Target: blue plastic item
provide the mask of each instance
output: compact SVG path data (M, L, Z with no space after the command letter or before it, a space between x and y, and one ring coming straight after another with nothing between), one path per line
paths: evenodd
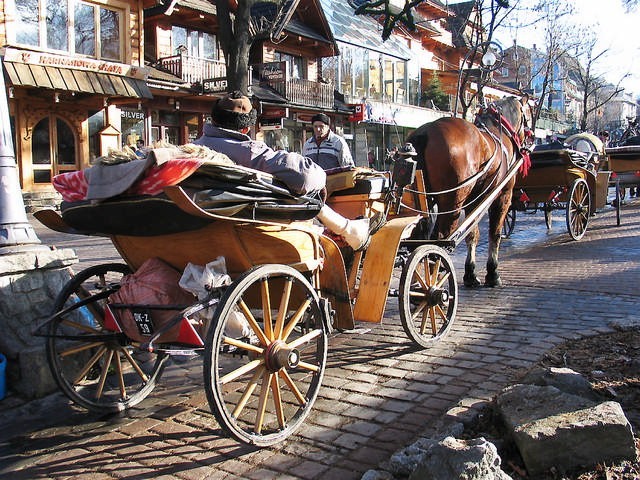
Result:
M1 352L0 354L0 400L4 399L6 392L6 362L7 364L6 358Z

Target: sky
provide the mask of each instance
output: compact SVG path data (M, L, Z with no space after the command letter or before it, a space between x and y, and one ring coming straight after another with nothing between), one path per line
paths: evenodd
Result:
M640 95L640 4L630 13L625 13L621 0L566 0L566 2L574 5L575 16L568 20L595 32L597 41L595 51L599 53L605 49L610 49L601 59L594 63L594 68L599 69L596 73L601 75L615 85L627 72L631 75L622 82L626 92L632 93L636 97ZM519 45L530 49L535 43L540 47L544 47L543 25L526 29L503 29L497 33L497 39L505 48L512 45L515 36ZM532 0L519 0L526 3L533 3ZM458 3L457 0L449 0L449 3Z

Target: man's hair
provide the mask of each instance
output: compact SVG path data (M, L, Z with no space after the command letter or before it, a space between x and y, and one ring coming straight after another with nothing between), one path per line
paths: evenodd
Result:
M238 131L253 126L256 122L257 112L252 106L250 100L239 91L234 91L214 103L211 114L213 122L219 127Z

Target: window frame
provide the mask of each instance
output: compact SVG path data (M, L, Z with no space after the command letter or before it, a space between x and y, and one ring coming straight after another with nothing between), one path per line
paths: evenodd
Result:
M18 14L17 3L21 0L6 0L7 12L16 19L7 30L8 44L54 54L70 55L95 59L101 61L107 61L121 63L127 63L127 57L129 53L126 46L131 43L129 28L125 28L130 20L131 7L128 3L116 0L111 1L107 4L106 2L87 0L64 0L59 3L66 3L67 39L66 49L50 48L48 44L47 34L48 26L46 15L47 4L61 0L34 0L38 8L37 45L18 41ZM94 55L76 52L75 14L77 5L87 5L94 8L94 20L96 28L94 42ZM118 34L117 42L118 54L117 58L110 58L102 55L103 39L100 29L100 15L101 9L113 11L118 14Z

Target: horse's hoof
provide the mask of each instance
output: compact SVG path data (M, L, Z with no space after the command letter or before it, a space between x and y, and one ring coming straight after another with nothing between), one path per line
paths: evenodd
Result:
M477 288L481 285L479 280L475 277L470 278L464 277L463 279L463 283L465 287L470 288Z
M503 285L501 280L499 276L495 278L485 278L485 287L489 287L491 288L498 287L502 287Z

